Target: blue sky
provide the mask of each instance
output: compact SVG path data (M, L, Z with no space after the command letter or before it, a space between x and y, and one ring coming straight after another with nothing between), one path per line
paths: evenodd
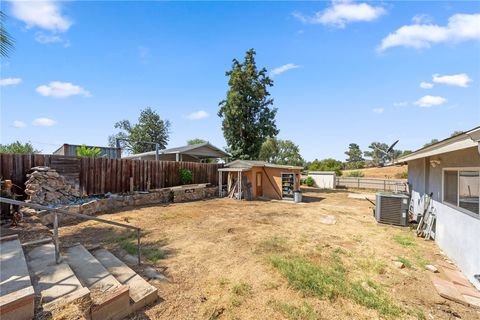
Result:
M356 142L365 150L371 141L390 143L400 138L399 149L417 149L432 138L445 138L453 131L470 129L480 124L480 2L474 2L209 2L96 2L43 2L2 2L2 9L9 17L5 25L15 39L15 50L1 64L1 142L30 141L45 153L51 152L64 143L106 145L108 136L115 132L114 123L122 119L136 120L141 109L149 106L173 123L169 146L183 145L189 138L203 138L220 147L226 146L221 129L221 119L217 116L218 104L225 96L227 88L225 73L230 67L232 58L242 59L246 50L256 48L258 67L266 67L271 73L275 85L270 91L275 101L280 138L292 140L299 145L303 156L308 160L332 157L343 160L348 143Z

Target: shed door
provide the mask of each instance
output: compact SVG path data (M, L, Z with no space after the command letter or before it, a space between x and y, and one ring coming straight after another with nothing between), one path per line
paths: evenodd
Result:
M262 172L257 172L256 175L256 196L263 196L263 185L262 176Z

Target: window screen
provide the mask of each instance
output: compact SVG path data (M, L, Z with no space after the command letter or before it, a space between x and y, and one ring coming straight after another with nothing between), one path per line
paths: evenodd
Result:
M459 202L458 206L476 214L479 214L479 207L480 185L480 177L478 171L460 171L459 173L458 182L459 186L458 190L459 194Z
M445 171L444 174L444 196L443 201L454 205L457 206L458 194L458 177L457 179L458 172L456 171Z

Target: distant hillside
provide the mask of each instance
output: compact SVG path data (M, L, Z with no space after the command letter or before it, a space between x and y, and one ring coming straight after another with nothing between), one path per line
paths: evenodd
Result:
M375 178L389 179L404 178L406 177L405 172L409 171L408 170L408 165L395 165L397 166L392 166L376 168L370 168L354 170L343 170L342 173L344 177L348 176L348 173L354 171L361 171L364 175L364 177Z

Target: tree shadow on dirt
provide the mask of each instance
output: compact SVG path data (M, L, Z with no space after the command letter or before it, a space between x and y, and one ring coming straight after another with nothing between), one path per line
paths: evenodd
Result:
M73 229L68 227L64 231L60 229L60 241L62 247L67 247L79 243L87 248L103 247L109 250L120 258L126 254L136 257L138 252L137 241L137 232L118 227L103 224L99 222L94 222L95 224ZM140 249L142 260L151 263L156 263L161 260L177 255L177 251L166 247L168 243L167 239L154 237L151 233L144 231L140 231Z

